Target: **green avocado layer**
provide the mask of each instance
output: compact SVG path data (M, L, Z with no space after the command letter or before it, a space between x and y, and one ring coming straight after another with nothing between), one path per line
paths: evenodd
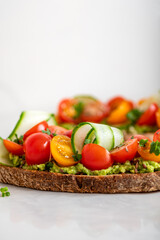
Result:
M79 163L74 166L68 167L61 167L59 166L53 161L48 162L44 164L36 165L27 165L24 159L24 157L20 157L9 154L9 158L15 167L20 167L24 169L33 170L47 171L52 172L64 174L80 174L97 176L104 175L118 174L125 173L148 173L156 171L160 171L160 163L159 163L152 161L145 161L141 158L136 158L132 161L127 161L123 164L114 164L110 167L106 169L92 171L86 168L83 164Z

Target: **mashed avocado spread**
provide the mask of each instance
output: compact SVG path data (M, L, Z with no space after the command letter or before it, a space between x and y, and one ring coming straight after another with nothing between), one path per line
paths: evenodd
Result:
M159 163L152 161L145 161L141 158L136 158L132 161L127 161L123 164L114 164L110 167L106 169L92 171L86 168L83 164L79 163L74 166L68 167L61 167L59 166L53 161L48 162L44 164L34 165L27 165L25 161L24 157L20 157L10 154L9 153L9 158L15 167L19 167L24 169L33 170L47 171L52 172L64 174L80 174L98 176L103 175L107 175L125 173L147 173L156 171L160 171L160 163Z

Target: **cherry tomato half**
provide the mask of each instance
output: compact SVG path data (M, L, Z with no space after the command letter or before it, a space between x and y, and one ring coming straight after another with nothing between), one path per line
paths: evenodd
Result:
M115 162L120 163L125 163L127 160L130 161L134 158L137 152L138 146L138 142L136 138L134 139L130 139L125 142L123 146L119 147L116 148L111 151L110 150L111 157Z
M82 150L82 157L81 161L83 165L87 168L91 170L98 170L105 169L109 167L113 164L113 160L112 160L109 152L104 148L96 144L94 144L90 143L85 145Z
M54 159L58 164L58 165L66 167L74 165L78 163L74 160L73 156L74 154L71 145L71 139L69 137L61 135L54 136L50 144L51 150L52 155Z
M106 103L107 107L109 107L110 111L111 111L118 107L119 104L124 100L126 100L121 96L117 96L112 98Z
M48 135L44 133L34 133L27 137L27 138L24 143L24 150L27 164L29 165L40 164L44 163L48 161L49 161L50 155L50 145L51 137Z
M123 101L119 104L117 108L116 108L112 111L111 112L108 117L107 120L108 123L112 125L113 124L120 124L126 122L127 120L126 114L133 108L131 105L132 104L128 101L125 100Z
M150 153L150 148L151 142L147 142L144 147L143 147L139 145L138 146L138 152L141 157L145 160L155 161L156 162L160 162L160 155L156 156L154 153Z
M45 121L43 121L39 123L34 126L25 133L23 137L24 140L29 136L34 133L37 133L43 131L41 130L46 130L48 127L48 123Z
M79 102L75 99L64 99L59 103L58 110L58 118L60 122L77 123L78 120L75 118L76 114L76 109L75 111L74 105L78 103Z
M158 110L158 105L156 103L152 103L148 109L142 114L137 122L138 125L151 125L151 126L156 124L156 113Z
M160 129L156 131L153 136L153 140L154 142L159 141L160 143Z
M19 155L17 156L22 155L24 154L23 146L21 145L6 139L4 139L3 142L6 149L11 153L15 155Z
M105 104L99 101L96 101L89 103L85 105L81 116L81 121L84 122L93 122L97 123L101 122L104 118L108 116L109 110Z
M152 140L147 137L143 135L135 135L133 136L129 139L133 139L133 138L138 140L138 143L141 139L145 139L146 141L146 139L151 142L151 141Z

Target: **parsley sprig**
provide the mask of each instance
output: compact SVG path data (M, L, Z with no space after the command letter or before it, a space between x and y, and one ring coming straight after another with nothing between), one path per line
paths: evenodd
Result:
M158 141L155 142L153 141L150 146L150 153L154 153L157 157L160 153L160 142Z
M47 130L42 130L42 133L44 133L53 137L58 135L55 133L57 132L52 133L47 127Z
M15 134L15 139L12 141L18 144L23 145L23 136L22 134L19 138L17 134Z
M145 147L147 142L148 142L148 139L142 139L139 141L139 145L142 147Z
M7 187L3 187L5 188L0 188L0 190L2 197L5 197L8 196L6 197L10 196L10 192L9 192Z
M74 155L71 156L73 157L75 162L77 162L81 160L82 156L82 155L77 152L79 151L76 151Z
M137 109L135 109L131 110L130 112L128 112L126 116L127 116L127 118L132 122L130 123L134 123L138 120L142 113L141 111Z

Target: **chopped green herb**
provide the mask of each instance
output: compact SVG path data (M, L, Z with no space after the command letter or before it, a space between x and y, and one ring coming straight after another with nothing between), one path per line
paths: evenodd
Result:
M80 116L82 112L84 107L84 103L83 102L79 102L73 106L76 112L75 116L74 117L75 119L79 117Z
M76 162L81 160L82 156L80 153L79 155L77 150L75 154L76 155L71 156L75 159L73 160L76 161Z
M158 141L155 142L153 141L150 146L150 153L154 153L157 157L160 153L160 142Z
M134 139L134 136L132 136L131 139Z
M22 134L19 138L17 134L15 134L15 139L12 141L18 144L23 145L23 136Z
M8 188L6 187L2 188L0 188L0 191L2 194L1 193L2 197L9 196L10 196L10 192L8 192Z
M43 133L50 135L52 134L50 130L47 128L47 130L42 130L42 134Z
M42 134L43 133L50 135L54 137L55 136L57 136L56 132L53 133L47 128L46 132L45 130L42 130Z
M139 145L142 147L145 147L147 142L148 142L148 139L142 139L139 141Z
M142 113L142 112L137 109L135 109L131 110L131 111L126 114L128 115L126 115L129 120L133 123L134 123L138 120Z
M84 144L85 145L91 143L91 139L85 139Z

